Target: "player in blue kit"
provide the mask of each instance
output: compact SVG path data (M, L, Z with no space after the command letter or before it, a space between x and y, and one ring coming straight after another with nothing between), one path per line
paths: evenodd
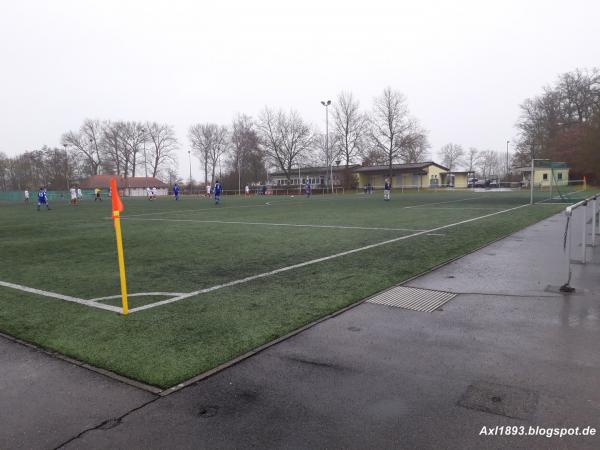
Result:
M49 209L50 211L49 204L47 198L47 193L45 188L41 187L38 193L37 210L40 211L40 209L41 205L45 205L48 211Z
M214 192L215 204L217 205L221 204L220 203L222 188L222 187L218 179L214 187L213 194Z
M177 200L178 202L179 198L180 189L177 183L175 183L173 187L173 191L175 198L176 202Z

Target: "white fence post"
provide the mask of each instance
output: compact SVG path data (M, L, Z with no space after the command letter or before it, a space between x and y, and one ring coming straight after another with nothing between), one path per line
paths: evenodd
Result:
M591 236L592 242L592 247L595 247L596 225L597 220L596 217L596 207L597 199L595 196L592 202L592 238Z
M586 263L587 239L587 234L586 230L587 224L586 225L587 219L587 203L585 203L581 206L583 206L583 223L582 228L583 232L582 237L582 263L584 264Z

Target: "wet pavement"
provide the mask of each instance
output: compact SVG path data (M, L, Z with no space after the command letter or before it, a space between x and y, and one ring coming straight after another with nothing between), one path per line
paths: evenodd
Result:
M515 426L517 432L538 428L595 427L600 432L600 248L589 265L573 265L574 294L564 296L555 289L567 280L562 254L563 217L555 216L410 282L409 286L446 290L460 294L432 314L366 303L321 323L214 376L136 409L149 395L130 387L111 386L113 397L89 399L89 406L100 422L117 416L129 406L114 401L124 395L132 411L119 420L85 432L65 446L71 448L475 448L600 448L599 436L580 437L481 436L482 427ZM74 420L65 431L55 423L61 434L76 436L93 422L79 406L64 405L57 397L57 406L65 417L61 424ZM45 420L24 407L15 406L17 414L10 420L27 435L27 424ZM24 447L51 448L44 436L46 425L39 434L30 433ZM83 378L70 381L83 391L115 382ZM33 361L34 371L47 369ZM3 368L6 356L0 351ZM4 388L0 399L4 407Z

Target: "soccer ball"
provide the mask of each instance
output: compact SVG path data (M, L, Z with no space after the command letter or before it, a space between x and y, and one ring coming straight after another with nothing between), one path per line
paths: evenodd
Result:
M294 198L294 195L291 195L291 198Z

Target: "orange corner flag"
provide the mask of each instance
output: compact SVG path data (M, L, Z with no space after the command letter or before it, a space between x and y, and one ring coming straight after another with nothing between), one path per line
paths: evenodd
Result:
M120 198L117 186L116 179L112 176L110 180L110 184L112 203L112 207L113 213L117 211L119 212L119 213L123 211L123 205Z

